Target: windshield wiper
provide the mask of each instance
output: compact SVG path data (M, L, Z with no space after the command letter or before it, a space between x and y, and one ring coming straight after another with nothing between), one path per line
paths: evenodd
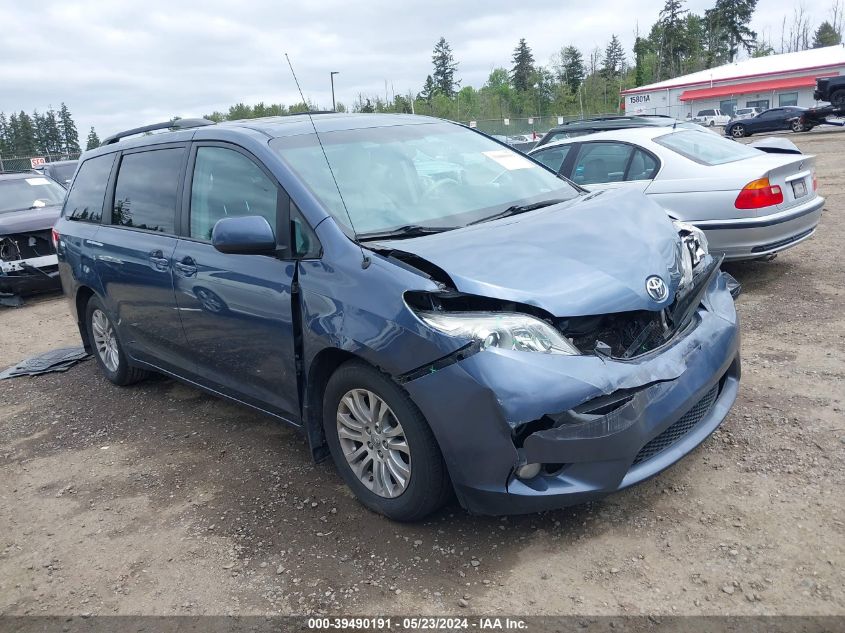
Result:
M477 224L516 215L567 201L570 199L551 199L525 205L513 205L496 214L479 219L468 223L468 225Z
M433 227L411 224L398 227L389 231L366 233L358 236L358 241L371 241L389 239L393 239L410 238L438 233L450 230L457 227Z

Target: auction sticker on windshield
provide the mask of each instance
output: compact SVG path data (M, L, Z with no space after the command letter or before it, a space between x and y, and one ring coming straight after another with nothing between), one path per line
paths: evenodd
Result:
M49 183L48 179L43 177L38 177L34 178L27 178L25 179L28 184L32 186L46 185L50 184Z
M481 152L483 155L496 162L507 170L516 170L536 167L536 165L529 160L510 150L496 150L492 151Z

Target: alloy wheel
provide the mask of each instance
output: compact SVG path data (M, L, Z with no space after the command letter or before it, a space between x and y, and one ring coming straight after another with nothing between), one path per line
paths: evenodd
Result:
M735 125L731 130L731 135L736 138L742 138L745 134L744 127L740 125Z
M388 404L374 392L364 389L352 389L341 398L337 410L337 432L342 451L349 466L361 483L376 495L386 498L395 498L402 494L409 484L411 473L411 457L404 430Z
M119 361L118 344L114 330L108 318L103 311L99 309L95 309L92 314L92 332L96 351L104 366L111 372L117 372L119 365Z

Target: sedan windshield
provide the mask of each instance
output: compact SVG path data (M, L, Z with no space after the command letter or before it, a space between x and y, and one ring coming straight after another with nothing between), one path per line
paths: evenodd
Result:
M697 131L686 130L669 134L655 138L655 142L683 156L701 164L713 166L755 157L760 155L761 151L711 133L703 134Z
M64 188L48 178L35 175L30 177L8 179L0 180L0 213L54 205L62 203L66 192Z
M313 192L339 224L350 229L350 217L359 238L394 232L408 235L457 228L515 211L569 199L578 195L577 189L523 155L469 129L446 123L426 123L325 132L320 134L325 156L314 134L277 138L270 144Z

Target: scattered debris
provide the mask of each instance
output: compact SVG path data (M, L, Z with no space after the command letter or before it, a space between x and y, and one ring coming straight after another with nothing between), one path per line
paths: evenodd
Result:
M46 352L22 361L0 373L0 380L22 376L34 376L52 372L64 372L77 363L88 358L89 354L81 347L67 347Z

